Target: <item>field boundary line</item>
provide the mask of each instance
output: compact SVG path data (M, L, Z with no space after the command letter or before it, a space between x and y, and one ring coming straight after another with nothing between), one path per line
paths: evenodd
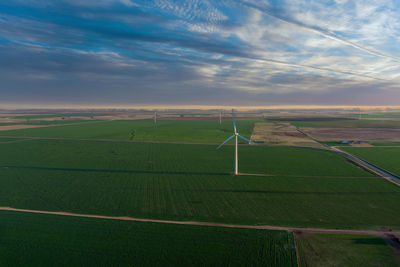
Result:
M334 176L314 175L301 175L287 174L289 175L281 174L271 174L253 173L238 173L239 176L251 176L270 177L284 177L307 178L333 178L356 179L381 179L380 177L372 176ZM229 173L232 174L233 176L233 173Z
M0 142L0 144L9 144L14 143L26 141L31 139L19 139L21 140L16 140L4 142Z
M309 233L338 234L370 235L383 237L389 234L400 236L400 231L393 231L389 230L385 231L371 230L361 230L339 229L311 228L290 227L266 225L252 225L230 224L209 222L191 221L177 221L173 220L151 219L139 218L124 216L110 216L102 215L84 214L67 212L57 211L49 211L37 210L23 209L8 207L0 207L0 211L8 211L39 214L55 215L87 218L104 219L113 220L130 221L141 222L158 223L171 224L184 225L205 226L214 227L237 228L268 230L273 230L288 231L296 233Z
M300 258L299 249L298 247L296 235L293 233L292 232L293 238L293 243L294 241L296 255L297 261L297 267L300 267Z

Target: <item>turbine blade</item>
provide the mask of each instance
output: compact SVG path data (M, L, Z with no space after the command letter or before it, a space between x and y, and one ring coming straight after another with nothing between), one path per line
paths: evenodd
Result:
M238 135L239 137L246 141L250 143L255 144L254 142L248 139L243 137L240 135Z
M232 119L233 123L234 133L237 133L237 131L235 119L234 115L234 111L232 108Z
M227 142L235 136L236 135L233 135L231 136L227 139L221 144L216 148L219 149L221 147Z

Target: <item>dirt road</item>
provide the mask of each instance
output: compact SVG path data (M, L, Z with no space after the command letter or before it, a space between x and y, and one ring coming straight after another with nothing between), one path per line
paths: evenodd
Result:
M11 211L18 212L42 214L66 216L92 218L114 220L132 221L141 222L161 223L170 224L186 225L209 226L216 227L239 228L254 229L275 230L279 230L295 232L308 233L319 233L342 234L369 235L375 236L386 237L390 235L396 236L398 239L400 236L400 231L393 231L386 229L381 231L377 230L357 230L335 229L310 228L288 227L279 226L261 225L246 225L228 224L207 222L189 221L158 220L156 219L148 219L129 217L107 216L100 215L82 214L66 212L62 212L46 211L36 210L20 209L9 207L0 207L0 211Z

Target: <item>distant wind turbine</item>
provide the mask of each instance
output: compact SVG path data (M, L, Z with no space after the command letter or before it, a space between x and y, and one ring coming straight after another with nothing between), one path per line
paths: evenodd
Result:
M157 122L157 113L155 110L154 115L154 123L156 126Z
M222 146L234 137L235 137L235 170L234 174L236 175L240 174L238 172L238 137L250 143L255 144L255 143L241 136L237 131L234 115L233 110L232 111L232 118L233 122L234 134L227 139L221 144L216 148L218 149L222 147Z

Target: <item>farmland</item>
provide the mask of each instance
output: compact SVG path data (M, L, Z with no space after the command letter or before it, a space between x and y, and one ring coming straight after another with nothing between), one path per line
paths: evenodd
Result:
M380 113L382 112L379 112L375 113L367 113L362 114L362 117L365 118L385 118L400 119L400 113L398 112L386 112Z
M291 121L291 124L299 127L306 128L304 127L311 128L400 128L400 121L382 120L367 120L361 119L363 120L347 120L325 121Z
M122 121L105 121L93 122L85 124L73 125L54 127L34 128L19 130L0 131L0 136L14 136L19 137L23 136L38 137L69 138L84 138L107 139L147 141L195 142L205 143L210 142L221 142L232 134L232 121L223 121L221 126L217 121L172 121L162 120L158 121L156 126L152 120L124 120ZM238 125L241 135L249 137L253 127L254 121L240 121ZM131 135L134 130L134 136Z
M400 229L399 211L400 189L355 167L336 154L317 150L284 147L246 146L240 147L241 172L263 173L269 176L231 176L233 147L229 146L217 151L212 145L190 145L80 141L28 140L20 143L1 144L0 195L0 206L45 210L57 210L93 214L114 215L164 219L209 221L248 224L265 224L278 225L376 229L382 226Z
M0 126L19 125L23 124L24 125L57 125L65 124L82 123L86 123L95 121L93 120L86 120L74 119L68 120L70 119L66 119L64 120L36 120L20 122L6 122L0 123Z
M215 174L229 174L232 170L233 151L234 147L228 145L216 151L216 145L173 144L109 142L94 141L58 140L27 140L22 142L7 144L1 144L0 160L2 166L16 166L60 168L126 170L146 170L162 172L181 172ZM290 147L240 146L241 172L275 175L360 177L370 177L371 175L348 163L341 157L335 154L324 151Z
M55 118L60 117L58 118L65 117L86 117L97 116L108 115L108 113L58 113L54 114L50 113L44 113L42 114L30 114L13 116L14 118L19 119L40 119Z
M400 146L400 142L371 142L370 144L374 146Z
M300 266L304 267L311 266L384 266L388 267L393 266L398 266L400 262L398 258L396 260L393 248L389 247L382 238L371 236L350 235L332 234L314 234L312 235L304 235L296 236L298 247L300 254Z
M239 145L239 172L245 175L232 176L234 147L231 142L217 151L216 146L232 134L232 122L211 120L159 120L156 127L152 119L139 120L89 121L71 125L0 131L0 205L14 208L111 216L126 216L138 218L181 221L337 229L400 229L400 188L353 165L337 154L319 149L284 146L250 145ZM250 265L297 266L292 232L251 230L120 221L0 211L0 227L4 229L15 227L4 239L0 239L0 263L25 265L28 261L51 265L60 260L74 264L81 262L91 265L116 261L117 255L125 255L119 259L123 265L137 264L152 265L153 254L163 255L159 265L178 263L212 265ZM359 253L364 249L353 245L351 240L339 235L332 239L332 255L318 250L318 257L312 254L315 246L330 247L317 234L315 239L299 239L302 256L308 262L330 262L341 249L351 245L350 254ZM267 139L272 134L301 133L287 123L275 123L266 135ZM256 120L241 120L237 122L240 134L250 138ZM375 244L370 250L373 259L382 264L390 262L387 256L379 258L374 254L388 252ZM7 255L27 255L16 262L16 258ZM113 250L107 251L107 245L111 242ZM342 258L337 257L336 262L341 262ZM20 245L21 239L27 246ZM177 241L170 246L170 240Z
M343 149L380 167L385 169L395 174L400 175L400 148L390 147L374 147L368 148L370 147L361 148L350 147Z
M308 136L301 132L295 127L289 123L279 122L281 123L273 122L257 122L253 128L252 137L253 140L263 140L266 144L275 145L297 146L320 147L322 146L319 143L309 138Z
M311 1L236 0L232 1L204 0L80 0L13 0L0 3L0 267L93 266L254 267L400 267L400 104L400 1L346 0Z
M176 225L118 221L97 219L78 218L52 215L26 214L10 212L0 212L0 227L2 234L0 241L0 264L4 266L25 266L29 265L52 266L67 265L78 266L130 265L153 266L178 266L198 265L211 266L231 265L242 266L246 265L257 266L297 266L297 263L292 234L281 231L272 231Z
M352 140L369 141L390 142L394 141L396 142L400 141L400 129L394 129L370 128L308 128L302 130L307 133L313 137L319 140L328 140L332 141L334 140L338 141L343 140Z
M18 141L23 140L25 139L8 138L2 137L1 137L0 138L0 143L5 143Z
M263 224L288 226L360 229L377 229L384 227L395 229L400 229L400 220L397 215L400 211L397 204L400 200L398 188L382 180L360 178L345 182L341 179L328 179L285 177L272 177L268 178L252 177L213 176L189 175L157 175L149 173L132 174L67 171L52 171L10 168L1 172L1 193L0 202L2 206L40 210L64 211L91 214L113 215L160 219L202 221L243 224Z

